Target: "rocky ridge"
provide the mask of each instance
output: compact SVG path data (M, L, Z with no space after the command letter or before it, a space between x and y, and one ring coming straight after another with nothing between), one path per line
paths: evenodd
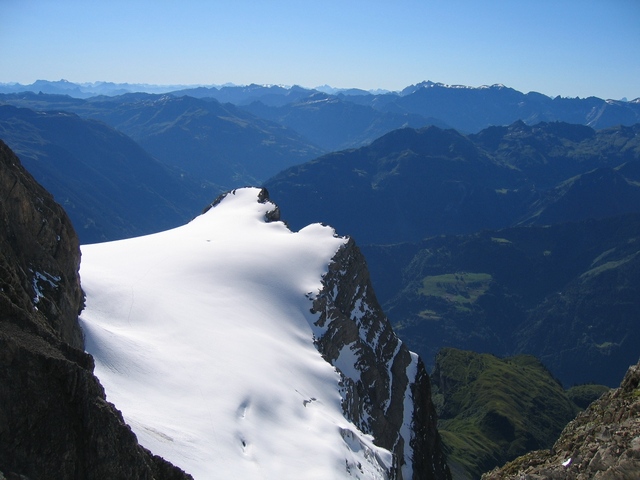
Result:
M346 416L364 432L373 435L376 444L393 452L397 463L390 477L398 479L446 479L451 478L442 450L436 423L435 408L432 403L429 378L422 360L408 349L396 336L377 301L370 282L366 261L354 241L350 239L335 255L323 280L323 290L313 299L313 311L321 314L315 324L315 343L323 357L341 373L343 378L343 406Z
M637 479L640 474L640 362L630 367L619 388L603 395L600 399L594 402L567 425L551 450L534 451L484 475L482 480L504 480L508 479L529 480L555 479L570 480L606 480L610 479L625 480Z
M78 274L80 255L76 233L64 211L53 199L22 167L19 160L5 144L0 141L0 477L27 479L186 479L191 477L140 446L118 410L106 400L104 390L93 373L93 358L83 351L83 339L76 317L83 306L83 297Z

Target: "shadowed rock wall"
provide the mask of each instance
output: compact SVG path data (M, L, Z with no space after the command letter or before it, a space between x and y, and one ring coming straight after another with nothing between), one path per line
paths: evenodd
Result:
M118 410L106 400L104 390L93 373L93 358L83 351L82 334L76 319L84 304L78 273L80 254L77 237L65 212L53 199L22 167L18 158L0 140L0 473L8 478L47 479L183 479L191 477L140 446Z

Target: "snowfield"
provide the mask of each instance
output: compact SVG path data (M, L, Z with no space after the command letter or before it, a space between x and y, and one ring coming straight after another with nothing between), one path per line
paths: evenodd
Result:
M293 233L281 222L267 222L264 217L275 205L258 202L259 188L245 188L229 193L219 204L185 226L154 235L82 247L81 279L87 302L80 318L88 351L96 360L95 373L105 388L108 400L120 409L142 445L200 479L232 478L285 479L385 478L392 461L391 453L372 444L372 438L362 433L342 414L339 373L319 355L313 343L311 299L319 291L328 263L346 239L337 236L331 228L315 224ZM353 357L344 351L339 361L348 372Z

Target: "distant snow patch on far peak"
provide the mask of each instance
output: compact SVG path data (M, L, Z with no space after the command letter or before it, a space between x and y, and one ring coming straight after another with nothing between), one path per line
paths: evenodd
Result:
M324 103L338 103L338 99L331 97L314 95L300 102L301 105L310 105Z
M428 80L429 81L424 81L414 85L409 86L402 90L401 95L404 96L414 93L419 90L423 89L434 88L457 89L476 89L476 87L466 86L468 85L452 84L447 84L440 82L435 82ZM498 86L497 84L492 86L485 86L477 87L478 89L487 88L492 88Z
M610 105L624 105L630 103L640 103L640 98L634 99L636 100L629 101L625 98L619 100L609 99L605 100L605 104L606 103Z
M447 84L440 82L426 81L405 88L402 92L403 95L407 95L421 89L432 88L459 89L477 90L486 89L498 89L509 88L502 84L482 85L478 87L474 87L466 85L456 84Z
M499 89L508 88L503 84L497 83L499 84L486 85L482 85L476 88L481 89ZM474 88L472 87L467 87L470 88Z
M331 95L343 94L349 96L368 95L366 94L377 95L382 95L390 93L397 93L390 90L378 88L376 89L368 89L368 90L357 88L337 88L326 84L324 85L317 86L312 89L314 90Z

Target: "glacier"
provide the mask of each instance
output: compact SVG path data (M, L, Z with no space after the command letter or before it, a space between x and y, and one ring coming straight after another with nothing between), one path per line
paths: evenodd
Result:
M394 466L391 452L375 445L372 437L359 430L342 412L342 375L322 357L314 343L318 313L313 313L312 300L320 292L327 265L347 240L329 227L314 223L294 233L282 222L266 220L276 205L260 200L261 188L242 188L228 193L218 204L183 227L143 237L83 246L80 273L87 303L79 319L85 336L85 348L95 358L95 372L106 390L107 399L120 409L142 445L193 475L195 479L224 478L350 478L387 479ZM350 360L350 352L343 352L341 364Z

